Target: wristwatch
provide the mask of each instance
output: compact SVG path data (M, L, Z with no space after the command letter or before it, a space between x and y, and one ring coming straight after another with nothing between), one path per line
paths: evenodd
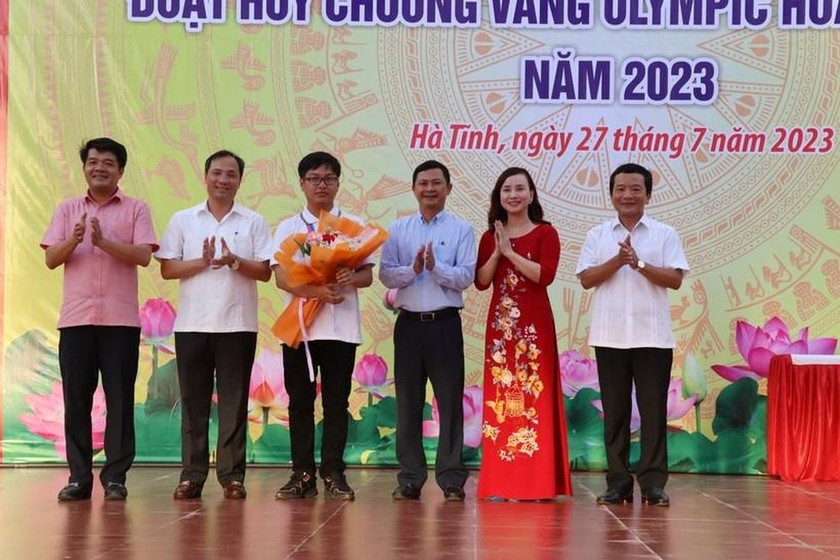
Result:
M230 268L235 271L239 269L241 262L238 258L235 258L233 262L229 265Z
M646 263L642 260L638 260L637 263L637 268L640 270L644 270L646 266Z

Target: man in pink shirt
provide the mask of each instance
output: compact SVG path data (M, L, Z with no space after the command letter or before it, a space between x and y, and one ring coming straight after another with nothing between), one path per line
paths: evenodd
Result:
M87 142L79 149L88 190L83 196L66 200L58 206L41 243L49 269L64 265L63 298L59 321L59 363L63 384L67 454L70 475L68 483L58 494L59 502L90 499L93 483L92 460L93 453L91 415L93 397L101 371L106 401L105 462L100 474L105 500L123 500L127 497L126 474L135 457L134 411L134 386L138 368L140 325L138 307L138 266L147 266L157 245L149 208L144 202L125 196L118 186L127 161L125 146L109 138L98 138Z

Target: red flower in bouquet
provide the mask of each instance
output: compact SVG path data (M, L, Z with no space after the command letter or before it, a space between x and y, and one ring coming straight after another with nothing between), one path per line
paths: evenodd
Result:
M329 225L325 231L312 231L306 234L305 238L302 242L297 239L297 234L293 235L303 257L311 257L313 247L326 248L333 248L339 243L349 243L354 240L341 232L334 231Z

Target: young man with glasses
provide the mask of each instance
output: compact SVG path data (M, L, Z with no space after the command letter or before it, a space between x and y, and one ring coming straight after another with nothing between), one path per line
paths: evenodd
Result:
M328 499L353 500L356 495L345 479L343 455L347 438L349 397L357 347L361 342L361 323L357 290L372 285L372 258L356 269L338 269L335 284L290 286L280 265L272 258L277 287L287 293L287 303L294 296L310 299L321 299L324 303L311 326L307 329L308 339L296 348L283 344L284 381L289 397L289 423L293 472L289 482L276 492L276 499L295 499L310 498L317 495L314 449L314 402L316 398L316 382L311 379L307 359L307 346L316 374L320 370L323 411L323 431L320 472ZM304 208L278 225L274 235L274 247L278 248L291 234L315 231L322 211L362 223L360 219L343 212L335 204L342 167L336 157L324 152L313 152L304 157L298 165L299 183L306 201Z

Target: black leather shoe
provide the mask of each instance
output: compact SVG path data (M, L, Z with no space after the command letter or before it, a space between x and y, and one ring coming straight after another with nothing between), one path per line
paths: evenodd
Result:
M651 487L642 491L642 502L647 505L662 507L670 507L670 499L663 489L658 487Z
M399 485L393 492L391 497L395 500L416 500L420 499L421 493L421 488L413 484L407 484L403 485Z
M632 489L628 490L624 490L617 488L609 488L596 498L596 504L601 505L619 505L627 503L632 505L633 499L633 493Z
M105 486L104 493L104 499L107 501L122 501L126 500L128 494L126 486L123 484L114 482L110 482Z
M464 501L465 497L465 493L462 487L451 485L445 488L443 492L445 501L450 502L460 502Z
M60 490L57 497L58 501L74 501L90 499L92 490L91 486L83 486L79 483L73 481Z

